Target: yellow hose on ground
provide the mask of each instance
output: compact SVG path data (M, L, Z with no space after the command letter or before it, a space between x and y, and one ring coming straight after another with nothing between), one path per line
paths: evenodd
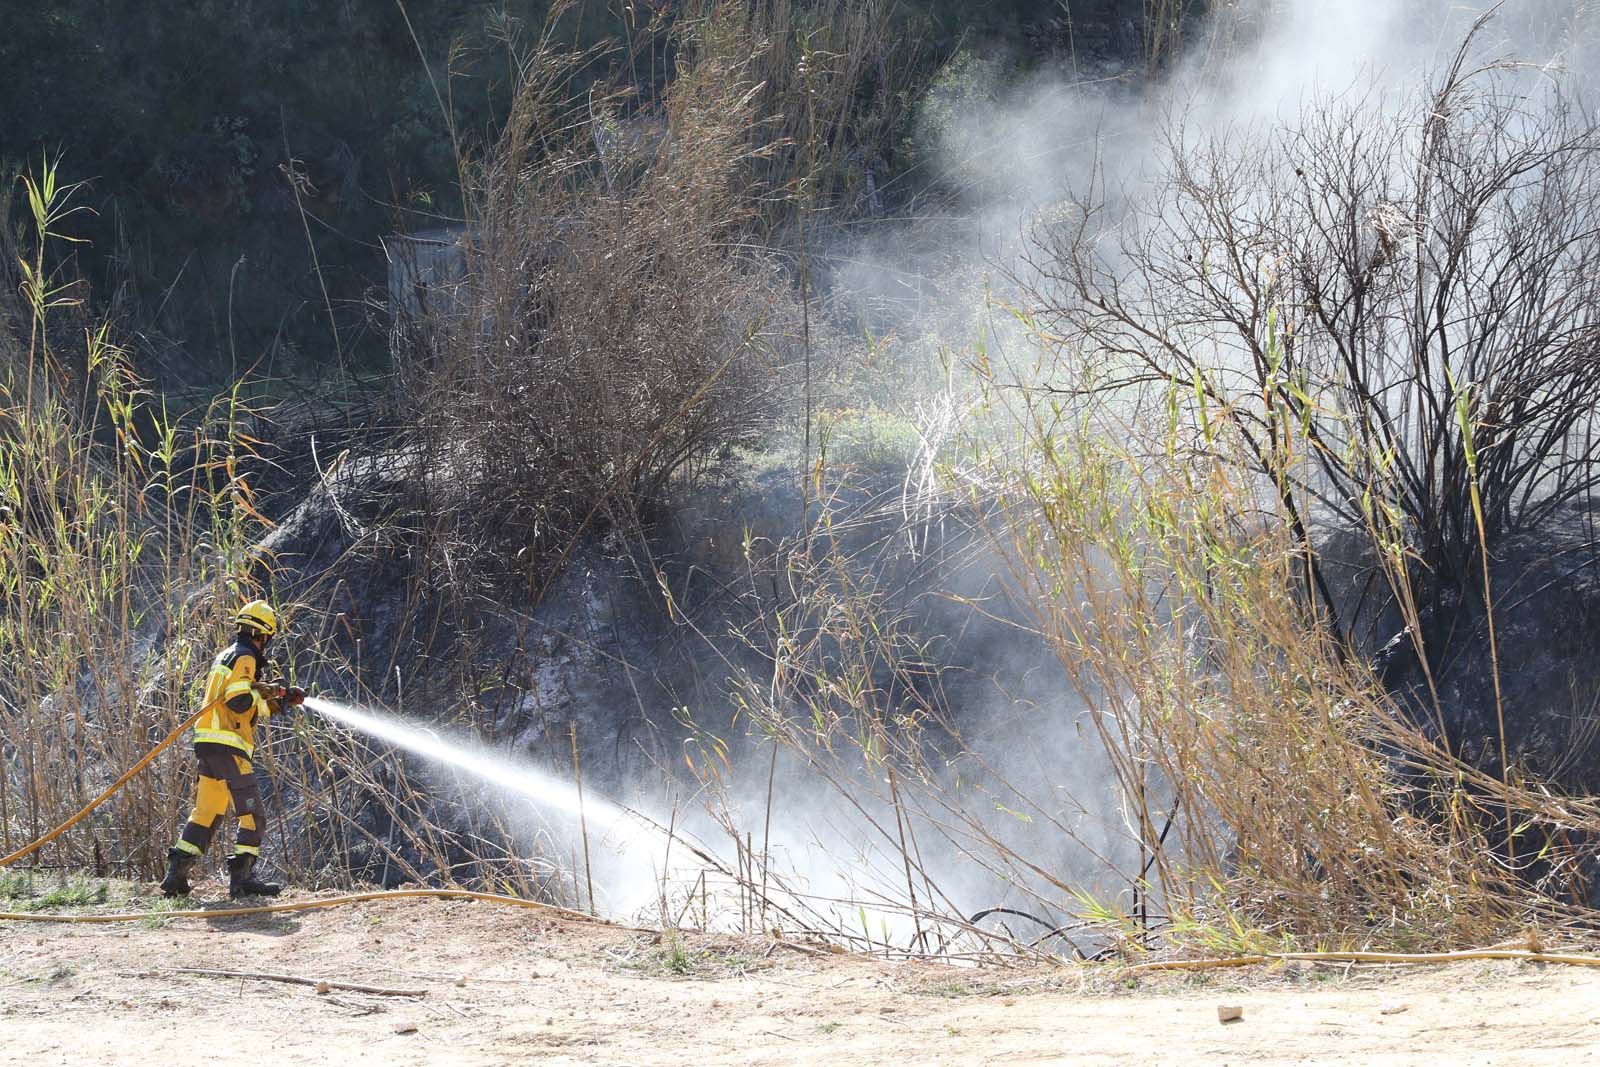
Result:
M66 821L35 841L8 855L0 858L0 867L7 866L29 855L64 833L89 815L143 769L204 715L222 701L220 697L198 711L173 731L159 744L136 763L103 792Z
M333 897L245 907L103 914L0 913L0 921L104 924L131 921L189 918L213 918L318 910L368 901L409 898L461 899L487 902L550 913L568 920L595 923L605 922L585 913L515 897L465 890L435 889L402 889L348 894ZM1132 973L1169 970L1199 970L1251 966L1290 960L1303 961L1436 965L1477 960L1517 960L1585 967L1600 967L1600 957L1538 952L1526 949L1488 948L1435 953L1330 952L1278 953L1207 959L1155 961L1126 968Z
M495 903L551 913L570 920L594 923L603 921L588 914L517 897L458 889L398 889L347 894L334 897L223 909L199 909L100 914L0 913L0 921L80 923L109 923L156 919L195 918L212 918L315 910L374 900L410 898L466 899Z
M1131 973L1174 970L1203 970L1252 966L1284 961L1409 964L1414 965L1442 964L1475 960L1524 960L1577 966L1600 967L1600 957L1540 952L1527 949L1485 948L1434 953L1391 953L1362 951L1336 952L1271 953L1208 959L1156 961L1130 966L1126 969Z

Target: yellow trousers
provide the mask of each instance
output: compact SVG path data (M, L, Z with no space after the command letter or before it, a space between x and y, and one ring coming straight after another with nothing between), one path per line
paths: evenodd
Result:
M238 832L235 853L259 855L265 821L258 784L251 763L238 751L223 745L202 742L195 747L199 768L195 803L176 848L198 855L210 844L217 823L232 805L238 816Z

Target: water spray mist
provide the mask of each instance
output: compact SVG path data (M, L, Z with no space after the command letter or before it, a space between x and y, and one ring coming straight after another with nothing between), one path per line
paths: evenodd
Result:
M304 706L334 721L435 762L458 768L488 783L520 795L541 809L566 815L576 822L580 818L615 846L664 851L667 834L646 817L591 792L581 797L575 784L518 763L507 756L471 742L445 739L432 731L396 719L370 709L362 709L317 697L308 697Z

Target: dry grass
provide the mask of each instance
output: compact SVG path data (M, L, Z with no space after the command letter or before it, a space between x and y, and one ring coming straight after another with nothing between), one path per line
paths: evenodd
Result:
M1049 407L1037 408L1023 452L993 468L992 524L1008 559L1014 587L1089 707L1140 845L1139 895L1160 903L1172 940L1345 945L1458 945L1496 936L1532 919L1539 902L1487 848L1483 810L1459 810L1451 822L1418 818L1418 796L1453 789L1451 762L1398 715L1362 668L1343 659L1329 634L1307 621L1297 583L1297 545L1289 523L1223 460L1192 462L1177 449L1133 452L1108 442L1137 439L1132 427L1098 434L1049 423ZM1147 924L1143 911L1126 915L1129 932Z
M744 636L755 658L735 670L735 700L764 732L803 761L813 779L846 800L854 833L884 858L876 878L863 880L858 901L876 917L822 931L870 951L998 959L1011 952L1254 952L1279 946L1420 949L1491 943L1529 927L1585 926L1581 857L1570 845L1600 827L1592 799L1557 797L1536 781L1506 782L1454 759L1388 699L1369 672L1305 611L1299 540L1268 486L1247 477L1220 437L1201 455L1186 448L1192 425L1127 423L1107 409L1066 419L1049 392L1003 395L1020 434L1013 448L975 440L977 460L945 474L966 496L965 514L943 510L923 528L881 512L864 516L837 497L810 533L751 563L776 598L758 598ZM1031 784L1013 773L1031 761L1023 749L1072 732L1072 722L1039 721L1046 707L1023 710L1010 754L974 742L984 712L955 700L923 600L959 596L938 569L909 569L884 543L925 544L931 556L988 549L1000 557L1009 600L1024 613L1014 639L1053 655L1105 757L1106 793L1095 795L1099 765L1064 761L1058 781ZM1017 912L980 922L960 908L964 887L942 884L941 866L924 860L951 846L1009 888ZM751 882L785 899L775 873L764 872L761 814L726 797L729 839L746 839ZM1500 845L1505 810L1515 811L1523 853L1538 864L1509 862ZM700 748L709 794L717 798L724 750L710 739ZM1011 818L1050 829L1056 841L1007 832ZM977 543L950 531L975 516L982 531ZM1028 917L1068 915L1058 936ZM1070 817L1078 805L1103 814L1099 825Z
M169 416L138 380L108 328L90 323L76 301L74 286L54 269L76 190L57 187L49 162L27 186L33 246L9 261L24 263L20 305L7 310L19 330L0 339L6 350L0 376L0 647L0 839L7 851L38 835L75 810L186 716L227 607L254 588L249 545L262 525L241 467L251 453L242 425L250 414L236 396L225 396L188 421ZM148 869L166 846L175 798L187 790L179 764L170 762L134 783L51 855L56 860L97 870Z

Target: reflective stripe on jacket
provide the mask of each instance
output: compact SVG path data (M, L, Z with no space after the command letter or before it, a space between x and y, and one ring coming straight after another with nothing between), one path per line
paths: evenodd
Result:
M242 636L217 656L206 679L202 707L209 708L195 726L195 742L222 744L241 751L247 758L253 754L255 725L270 715L268 704L254 689L261 654L259 648Z

